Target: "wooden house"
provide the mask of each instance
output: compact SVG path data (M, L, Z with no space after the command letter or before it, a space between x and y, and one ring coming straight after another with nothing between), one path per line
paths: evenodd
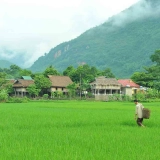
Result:
M107 78L103 76L96 78L94 82L90 83L93 96L94 95L95 95L95 99L98 100L108 100L108 95L116 94L120 94L121 89L121 85L116 78Z
M21 96L22 97L28 95L28 93L26 89L29 85L34 84L34 81L31 77L27 76L22 76L22 79L15 80L13 84L13 88L15 93L15 96Z
M70 84L72 84L73 83L71 79L69 78L71 77L66 76L48 75L48 77L51 82L51 86L49 90L47 91L51 92L60 91L64 94L66 94L68 91L66 87Z

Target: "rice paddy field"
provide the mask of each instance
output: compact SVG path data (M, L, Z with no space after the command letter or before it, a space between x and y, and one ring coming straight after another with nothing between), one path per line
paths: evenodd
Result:
M143 124L147 127L144 128L138 127L134 119L135 107L135 103L125 102L100 102L78 101L57 101L49 102L44 102L14 103L0 103L0 160L138 160L156 160L160 159L160 106L158 102L147 103L143 103L143 105L151 110L151 116L149 120L145 119Z

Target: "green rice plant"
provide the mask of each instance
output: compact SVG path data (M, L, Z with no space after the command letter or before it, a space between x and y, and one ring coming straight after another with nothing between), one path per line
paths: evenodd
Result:
M82 101L56 101L52 102L48 101L42 102L14 103L4 103L0 104L0 148L1 150L0 159L8 160L31 160L29 159L42 160L46 159L53 160L127 160L134 160L139 158L143 160L155 160L159 159L159 147L160 149L159 132L160 110L159 103L143 103L143 105L151 110L151 116L149 120L144 120L145 128L138 127L134 119L135 107L133 103L127 102L110 102Z

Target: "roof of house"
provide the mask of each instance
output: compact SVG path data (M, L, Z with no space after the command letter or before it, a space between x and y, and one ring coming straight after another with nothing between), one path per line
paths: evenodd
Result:
M69 78L71 77L66 76L62 76L48 75L49 78L52 84L52 86L57 87L64 87L68 86L68 85L73 83L71 79Z
M34 80L29 80L19 79L15 81L13 85L13 87L27 87L32 84L34 84Z
M12 84L17 80L13 79L7 79L7 83L8 81L11 85Z
M118 82L124 87L133 87L138 88L141 87L130 79L119 79Z
M32 80L33 79L29 76L22 76L22 79L28 80Z
M90 83L92 86L93 84L100 85L119 85L120 86L121 85L116 78L107 78L103 76L96 78L94 82Z

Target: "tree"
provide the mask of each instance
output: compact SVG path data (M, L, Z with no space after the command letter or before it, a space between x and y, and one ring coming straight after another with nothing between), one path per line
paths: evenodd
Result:
M154 83L153 79L154 80L151 74L147 74L146 72L135 72L131 77L131 78L133 81L141 86L149 87L153 87L153 81Z
M76 69L72 66L70 66L66 68L67 69L63 71L63 75L65 76L69 76L72 80L73 82L74 80L74 75L76 71Z
M6 80L6 76L8 76L6 74L2 72L2 74L0 71L0 91L4 89L6 92L7 90L7 94L12 93L13 93L13 89L12 85L9 80Z
M7 83L7 82L5 78L6 78L6 74L2 72L0 72L0 89L1 89L5 86L3 85Z
M39 95L40 89L37 88L35 84L32 84L28 86L27 89L28 92L31 97L34 96L35 97Z
M111 78L115 77L111 71L111 69L109 68L107 68L103 71L98 70L97 68L92 66L91 68L88 64L83 64L85 65L78 66L76 70L73 66L69 66L63 73L63 75L69 76L72 80L72 81L76 83L80 83L80 81L82 82L89 83L93 81L94 81L95 77L100 76L105 76L109 78Z
M134 81L138 84L144 86L154 88L158 90L160 90L160 50L156 50L154 54L150 56L151 61L156 63L149 67L144 67L144 70L146 71L141 72L137 72L132 75L131 78Z
M42 96L44 92L49 88L50 88L51 84L50 80L43 75L35 75L34 80L34 82L36 86L36 88L41 90Z
M8 92L6 88L5 87L7 83L6 78L5 80L6 74L2 72L0 72L0 101L6 101L8 98Z
M76 91L77 86L76 83L71 83L73 84L69 84L66 88L68 89L69 96L71 97L75 97Z
M31 76L32 74L33 73L29 70L25 69L21 69L19 73L20 77L23 76Z
M47 67L43 73L43 74L46 78L48 75L60 75L60 73L58 73L58 71L54 68L51 66L48 67L48 69Z
M115 78L114 74L112 73L110 68L106 68L105 70L101 72L101 75L106 77L107 78Z
M9 72L11 73L9 74L16 78L20 78L20 74L21 68L19 66L15 65L11 65L10 68Z
M95 67L92 66L90 69L91 72L94 78L98 75L99 75L100 71Z
M154 53L154 54L151 55L150 58L152 61L152 62L156 62L157 65L160 65L160 50L156 50Z
M94 69L89 66L90 65L84 64L86 65L78 66L72 77L72 80L77 83L80 83L80 81L83 82L83 81L88 82L86 81L90 82L93 81L96 75L94 75L92 71L95 69L96 71L95 67Z

